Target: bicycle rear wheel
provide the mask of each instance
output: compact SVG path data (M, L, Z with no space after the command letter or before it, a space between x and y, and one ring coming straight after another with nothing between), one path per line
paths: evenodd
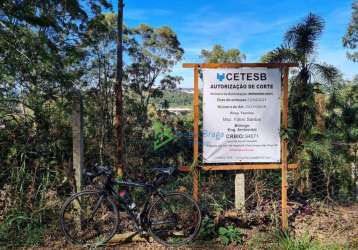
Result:
M165 195L153 203L149 210L147 219L148 225L148 231L155 240L162 244L170 247L173 246L179 246L188 243L193 240L199 231L201 224L201 212L197 203L186 193L172 192Z
M67 240L73 244L102 245L112 238L116 232L118 225L118 211L116 206L112 200L104 196L98 191L84 191L75 194L67 199L61 210L60 217L60 226Z

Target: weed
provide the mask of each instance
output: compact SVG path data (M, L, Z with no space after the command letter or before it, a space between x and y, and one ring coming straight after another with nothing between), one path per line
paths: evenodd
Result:
M0 246L3 247L32 246L39 245L43 242L44 227L42 223L38 219L31 216L19 210L15 209L8 211L4 218L3 224L0 224Z
M311 239L307 232L302 238L294 238L287 233L281 233L277 235L277 241L278 239L277 246L273 249L282 250L346 250L350 249L346 246L341 245L337 244L329 244L325 245L317 241Z
M224 227L220 227L218 231L220 239L223 245L228 245L234 243L234 244L238 244L243 243L243 235L240 229L230 225L226 228Z
M202 239L212 239L217 237L216 226L214 222L210 217L206 216L205 216L202 221L202 225L199 234L199 238Z

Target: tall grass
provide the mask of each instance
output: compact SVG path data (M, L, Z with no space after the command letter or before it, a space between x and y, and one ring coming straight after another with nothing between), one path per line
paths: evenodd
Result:
M43 243L43 238L45 229L44 225L39 218L34 217L34 216L15 209L11 209L13 210L9 210L5 216L4 221L0 225L0 248L10 248L22 246L37 246Z
M295 237L287 233L283 233L280 231L276 231L272 232L266 232L257 233L248 243L248 249L251 250L345 250L358 249L353 246L348 244L340 244L336 243L322 242L312 239L307 232L303 237Z
M295 238L291 236L287 233L278 233L277 236L277 243L275 247L275 250L347 250L351 249L347 246L342 245L338 244L328 244L322 243L312 239L311 238L307 233L302 237L300 238Z

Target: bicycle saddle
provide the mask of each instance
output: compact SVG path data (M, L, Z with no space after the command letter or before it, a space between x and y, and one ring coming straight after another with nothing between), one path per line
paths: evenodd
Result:
M90 178L94 178L101 175L105 175L109 176L109 175L113 174L113 171L111 167L107 166L102 166L98 165L94 167L94 172L86 171L85 170L85 175Z
M172 175L175 170L175 167L174 166L171 166L167 167L156 167L152 168L153 171L159 173L163 174Z

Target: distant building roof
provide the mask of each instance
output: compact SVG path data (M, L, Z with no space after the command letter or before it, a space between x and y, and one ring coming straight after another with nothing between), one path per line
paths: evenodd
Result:
M185 108L175 107L171 107L173 108L164 109L166 110L173 113L178 114L183 114L187 113L192 112L192 109L190 108Z
M187 93L193 94L194 92L194 88L177 88L176 90ZM202 89L199 88L199 92L202 92Z

